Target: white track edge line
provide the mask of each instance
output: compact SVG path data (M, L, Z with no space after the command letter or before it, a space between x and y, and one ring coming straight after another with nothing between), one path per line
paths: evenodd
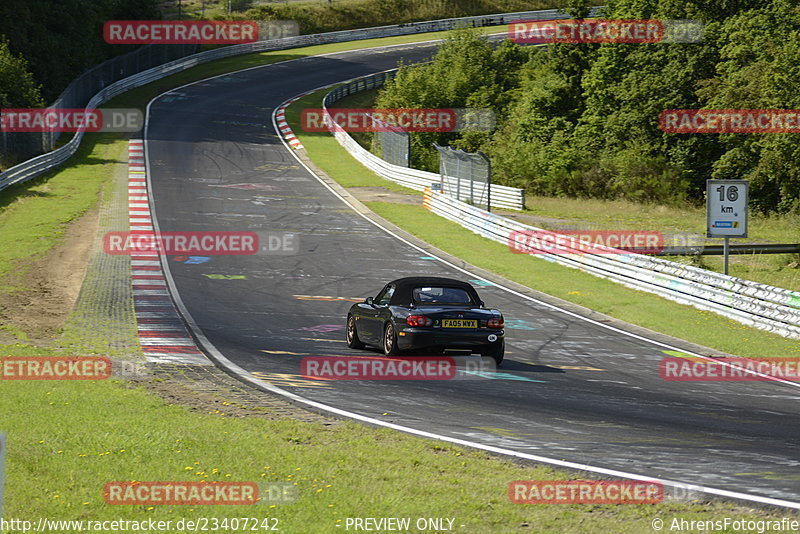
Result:
M216 359L219 364L245 381L299 403L352 419L422 437L430 438L485 451L558 466L628 479L658 482L667 486L731 498L796 509L800 509L800 503L736 492L631 473L524 453L460 439L390 423L307 399L257 378L225 357L207 338L184 304L175 284L168 262L162 261L162 269L168 281L169 292L191 331L206 351ZM439 261L477 279L482 280L513 294L577 318L653 344L688 353L675 347L606 325L526 295L483 278L431 254ZM426 254L430 253L390 231L360 212L343 197L317 176L287 145L282 136L277 135L286 148L304 168L314 176L318 181L359 215L393 237ZM146 106L143 139L146 168L151 169L148 136L151 104L169 92L229 74L225 73L185 84L177 88L169 89L151 99ZM155 197L151 195L150 208L156 233L160 229L155 208ZM240 70L236 73L304 59L299 58ZM145 172L149 191L153 192L150 172ZM371 48L386 48L409 45L405 44ZM443 41L438 39L414 44L421 44ZM366 49L359 49L344 52L358 52ZM273 126L276 126L273 110ZM703 358L712 359L701 355L695 355ZM315 92L327 85L309 92ZM342 53L336 52L319 56Z

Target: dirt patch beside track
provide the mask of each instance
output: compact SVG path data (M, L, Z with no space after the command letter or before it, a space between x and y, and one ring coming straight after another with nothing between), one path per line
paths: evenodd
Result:
M0 292L0 323L11 328L0 331L0 343L20 341L11 331L23 332L29 344L44 346L51 344L55 339L73 307L81 288L87 268L91 248L97 229L99 210L95 208L70 223L60 243L43 256L21 263L14 272L5 277L0 285L12 287Z
M372 201L402 204L411 204L418 205L422 203L422 197L415 195L402 193L394 191L384 187L351 187L347 189L361 202L372 202Z

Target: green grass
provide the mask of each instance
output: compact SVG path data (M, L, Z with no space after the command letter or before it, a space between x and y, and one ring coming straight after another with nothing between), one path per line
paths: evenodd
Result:
M524 467L449 445L350 423L331 428L320 424L191 413L184 407L167 405L154 395L113 382L7 383L1 384L0 409L4 414L2 428L8 435L9 447L5 518L162 520L205 517L278 517L282 533L341 532L337 525L348 517L456 517L456 533L519 532L519 524L528 523L534 532L583 533L648 532L651 517L676 515L698 519L725 514L751 518L778 517L782 512L754 512L730 504L588 505L517 505L508 501L507 486L513 480L568 479L567 474L545 467ZM106 506L101 490L107 481L225 481L297 484L301 498L294 504L241 506Z
M67 167L21 185L0 192L0 279L13 271L24 272L32 260L40 257L57 243L70 222L80 217L96 205L102 188L108 183L113 171L113 164L123 161L126 141L118 136L106 134L87 134L78 152L70 161Z
M787 356L800 357L800 345L796 341L759 331L712 313L698 310L652 295L633 290L583 272L524 255L514 254L504 245L484 238L419 206L369 202L368 206L378 214L433 245L478 266L540 291L638 325L740 356Z
M700 236L705 236L706 216L704 207L677 207L646 205L622 200L613 201L584 199L554 198L527 196L526 201L528 214L565 220L580 220L602 229L634 230L638 229L655 230L667 233L689 232ZM747 255L731 255L729 275L793 290L800 291L800 254L751 254ZM749 237L745 239L733 239L731 244L758 243L800 243L800 215L766 216L751 212L749 223ZM674 261L691 263L703 268L718 272L723 272L723 256L703 256L699 258L669 257ZM721 245L723 240L717 239L708 242ZM541 226L556 229L555 225L545 223Z
M373 108L378 93L378 89L362 91L347 96L339 100L332 105L332 108L361 109L366 108ZM369 132L350 132L350 136L363 147L371 151L372 145L373 133ZM309 104L313 105L313 100L309 100ZM414 191L415 194L419 194L419 192Z
M528 195L526 199L527 211L533 215L565 219L575 219L587 221L606 229L623 228L637 228L656 229L667 232L691 232L704 235L706 227L706 215L704 207L685 206L679 207L642 204L624 200L605 200L544 197ZM731 242L789 242L786 240L800 240L800 216L765 217L750 213L750 237L745 240L734 240Z
M624 200L583 199L526 195L526 209L521 213L539 218L532 225L551 230L563 229L563 224L582 224L591 228L608 230L659 231L667 235L690 233L702 239L705 234L706 217L705 208L686 205L682 207L645 204ZM737 277L792 290L800 291L800 254L751 254L731 256L729 274ZM800 215L766 216L751 212L749 223L749 237L745 239L733 239L732 244L749 243L800 243ZM690 264L716 272L724 272L723 256L671 256L664 259ZM336 107L349 108L369 108L374 106L378 91L370 90L351 95L335 103ZM353 138L366 148L371 144L371 133L353 133ZM305 102L314 107L316 98L308 98ZM722 244L722 240L710 240L709 244ZM353 176L347 180L358 180Z
M488 240L428 211L421 206L371 202L367 205L376 213L434 246L478 266L540 291L637 325L739 356L759 357L800 356L800 346L796 341L748 327L710 312L705 312L652 295L634 290L580 271L528 256L512 253L507 246ZM392 189L399 187L366 169L346 152L329 134L307 134L299 128L298 111L305 107L318 107L322 97L328 90L321 90L293 103L287 111L287 120L308 151L309 157L323 170L345 187L364 186L382 186ZM594 215L599 219L602 212L598 209Z
M705 519L710 515L755 518L787 516L785 512L754 511L727 503L663 504L652 506L531 506L510 504L506 494L508 482L519 479L565 479L569 475L543 467L522 467L478 453L397 433L349 423L332 428L310 423L249 418L241 420L221 415L195 413L184 407L169 405L154 395L119 382L0 382L0 429L9 436L4 518L102 519L170 519L206 517L278 517L282 532L342 532L335 524L349 516L456 517L457 532L555 532L560 533L651 532L650 521L653 516ZM81 151L68 166L46 178L4 192L1 197L0 268L7 271L29 257L40 255L57 242L67 223L96 205L99 192L109 184L115 162L119 161L126 143L118 136L87 136ZM134 480L223 480L297 483L301 497L297 503L274 508L106 506L101 493L105 482ZM125 101L141 106L149 97L175 85L223 71L223 67L207 65L127 95ZM19 344L0 346L0 355L53 355L60 351ZM285 55L245 57L225 62L227 70L278 60ZM297 58L306 51L294 51Z
M139 107L143 109L149 100L170 89L195 81L248 68L316 55L333 53L372 47L405 44L446 38L448 32L430 32L401 36L312 46L280 51L266 52L233 57L202 64L125 93L104 105L108 107ZM480 28L476 30L486 34L507 31L508 25Z
M324 170L334 179L345 187L362 187L379 185L393 191L421 196L421 193L386 180L375 183L376 177L366 170L357 161L354 167L352 156L341 157L342 152L347 153L340 146L328 133L310 132L302 132L300 125L300 114L303 109L312 108L320 108L320 94L326 93L333 88L329 88L301 98L293 103L286 111L286 119L301 140L304 146L314 157L315 161L324 165Z
M86 134L78 152L65 166L42 177L0 192L0 291L17 291L25 288L6 285L2 278L13 271L24 272L32 261L51 249L63 235L68 224L95 207L101 189L109 183L113 167L107 164L121 161L126 142L120 134ZM442 38L447 32L414 35L314 46L298 49L245 55L200 65L123 94L107 103L107 107L135 107L143 110L151 99L168 90L198 80L247 68L315 55L376 46L407 43ZM505 27L482 28L482 32L501 31Z

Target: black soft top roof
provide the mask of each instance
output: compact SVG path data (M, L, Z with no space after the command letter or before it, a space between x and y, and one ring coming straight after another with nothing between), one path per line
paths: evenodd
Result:
M476 290L469 283L454 279L439 277L408 277L395 280L389 283L395 286L395 290L391 300L391 305L409 305L412 301L412 292L414 288L427 286L434 287L447 287L465 289L475 303L481 302Z

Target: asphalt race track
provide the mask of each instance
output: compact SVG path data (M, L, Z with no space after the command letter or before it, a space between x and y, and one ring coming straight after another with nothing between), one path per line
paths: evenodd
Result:
M411 63L431 56L432 45L341 53L266 66L208 80L164 94L151 104L145 141L155 213L161 231L265 231L298 233L300 250L297 255L219 256L192 259L167 257L177 292L199 328L224 356L258 377L304 397L372 418L460 439L553 458L800 503L800 388L773 382L673 382L660 379L659 364L669 347L584 319L482 282L477 287L487 305L501 309L506 317L507 356L500 375L463 380L439 381L311 381L299 377L300 359L310 355L364 355L344 344L345 313L354 300L374 296L386 281L403 276L423 274L477 280L385 232L355 212L298 163L276 134L270 117L274 108L290 97L321 86L394 67L399 58Z

